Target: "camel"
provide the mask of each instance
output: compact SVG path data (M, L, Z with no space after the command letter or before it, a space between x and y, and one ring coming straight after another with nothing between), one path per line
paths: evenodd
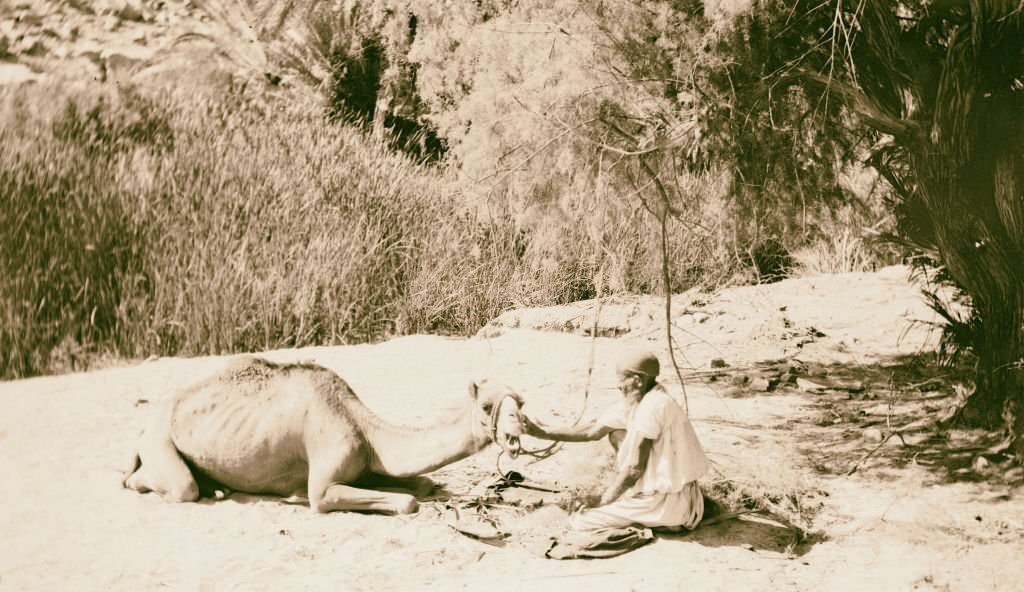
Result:
M172 502L190 502L200 498L199 482L212 482L234 491L306 499L315 512L360 511L406 514L418 511L417 495L421 497L433 490L433 482L421 475L466 457L486 447L498 433L515 435L523 433L518 411L523 399L508 387L484 380L470 384L470 396L462 410L433 426L418 429L389 424L371 411L338 374L316 364L278 364L248 355L232 362L226 369L211 378L176 394L157 410L149 427L143 432L123 485L140 493L155 492ZM501 404L510 398L515 404Z

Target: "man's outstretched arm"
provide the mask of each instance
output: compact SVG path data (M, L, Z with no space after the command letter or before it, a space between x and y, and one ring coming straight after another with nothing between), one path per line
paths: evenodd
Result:
M614 430L613 428L594 421L579 424L572 426L550 427L538 423L523 415L522 418L525 430L528 435L543 439L572 442L593 441L601 439Z

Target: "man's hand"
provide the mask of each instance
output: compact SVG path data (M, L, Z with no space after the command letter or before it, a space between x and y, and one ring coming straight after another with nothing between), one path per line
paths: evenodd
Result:
M600 505L600 494L594 491L582 490L577 490L567 499L560 503L561 507L569 513L573 513Z
M547 433L543 427L529 418L529 417L521 413L520 417L524 431L528 435L540 438L547 438Z
M591 508L603 505L601 499L601 495L596 492L592 491L583 493L580 498L582 508Z
M600 497L598 503L601 506L609 504L613 502L620 497L621 493L616 487L613 487L603 493Z

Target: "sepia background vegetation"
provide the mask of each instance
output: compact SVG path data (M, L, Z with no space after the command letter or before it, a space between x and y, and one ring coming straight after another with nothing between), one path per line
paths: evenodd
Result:
M411 332L471 333L508 308L664 290L663 246L671 291L784 278L787 274L863 270L900 259L902 252L874 239L892 226L885 202L891 190L859 160L866 146L828 129L850 115L836 102L812 110L804 93L790 89L767 110L753 107L757 66L728 56L749 37L701 2L469 2L446 5L410 0L321 3L210 0L199 4L209 24L206 33L185 35L139 68L143 74L124 84L34 84L3 90L0 173L3 281L0 285L0 375L10 378L79 367L98 356L189 355L374 340ZM146 72L170 72L182 52L191 59L169 86Z

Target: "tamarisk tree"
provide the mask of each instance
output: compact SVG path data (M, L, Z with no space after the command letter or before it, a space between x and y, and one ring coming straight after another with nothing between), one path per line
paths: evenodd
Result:
M947 319L947 344L971 351L976 362L976 389L960 415L974 425L1006 429L1015 455L1024 459L1024 6L1017 0L797 0L760 0L732 23L734 37L718 49L734 53L733 69L760 72L760 96L779 96L796 89L808 96L809 116L839 103L850 120L847 133L861 134L874 142L869 161L892 186L900 236L936 264L940 276L960 290L970 304L967 315L958 315L934 297L933 306ZM767 98L761 108L771 108Z

